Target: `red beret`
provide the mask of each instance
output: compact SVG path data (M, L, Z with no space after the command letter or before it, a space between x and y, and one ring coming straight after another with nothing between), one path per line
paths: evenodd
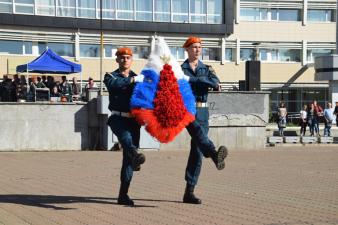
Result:
M115 55L117 56L124 55L128 55L132 56L133 54L131 49L126 47L122 47L124 48L120 48L116 51Z
M185 41L185 42L183 46L183 48L187 48L191 45L195 43L201 43L201 39L197 37L192 37L194 36L190 37Z

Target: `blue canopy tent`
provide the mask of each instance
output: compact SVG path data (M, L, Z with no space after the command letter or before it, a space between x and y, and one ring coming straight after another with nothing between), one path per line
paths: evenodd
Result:
M80 64L77 64L67 60L61 57L52 51L51 49L47 48L40 56L31 62L16 67L16 71L19 73L27 72L27 81L29 72L45 74L45 73L52 74L65 74L80 73L80 79L82 84L82 68ZM82 89L81 87L81 91L82 93Z
M80 64L77 64L67 60L61 57L48 48L37 58L31 62L29 63L17 66L16 71L21 73L24 72L44 73L53 74L63 74L80 73L82 69Z

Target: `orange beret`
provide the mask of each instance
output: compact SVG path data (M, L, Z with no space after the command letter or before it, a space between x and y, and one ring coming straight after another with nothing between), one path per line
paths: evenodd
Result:
M128 55L132 56L133 54L131 49L126 47L122 47L124 48L120 48L116 51L115 55L117 56L124 55Z
M185 42L183 46L183 48L187 48L191 45L195 43L201 43L201 39L197 37L192 37L194 36L190 37L185 41Z

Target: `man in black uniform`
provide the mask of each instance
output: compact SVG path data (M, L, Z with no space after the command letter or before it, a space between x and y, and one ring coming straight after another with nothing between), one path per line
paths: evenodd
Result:
M188 59L181 65L184 75L183 79L187 80L190 84L194 95L196 99L196 113L195 118L197 119L186 127L191 137L191 147L185 174L186 188L183 200L184 203L201 204L201 200L194 195L194 188L198 181L201 169L203 156L212 159L218 170L223 170L225 165L224 160L228 153L227 149L224 145L219 147L218 151L216 151L212 141L207 137L209 128L208 120L209 116L207 101L209 87L220 91L219 80L211 67L202 63L199 59L202 51L201 40L197 37L189 37L183 46L188 53Z
M108 120L108 124L117 138L123 149L123 159L120 177L121 183L118 200L118 204L133 206L134 202L128 197L128 192L131 180L132 180L133 172L140 170L140 165L145 162L145 157L142 153L138 153L137 150L139 146L140 134L140 126L132 116L130 112L130 101L135 83L143 81L144 75L137 75L130 69L132 62L132 50L129 48L119 48L116 53L116 62L119 64L119 68L110 74L106 74L104 78L104 82L109 92L109 110L111 111L111 115Z

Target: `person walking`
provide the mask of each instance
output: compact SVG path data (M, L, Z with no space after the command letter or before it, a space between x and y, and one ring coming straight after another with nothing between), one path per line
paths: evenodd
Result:
M130 112L130 101L134 87L135 82L143 81L143 75L137 75L130 69L133 61L133 54L131 48L119 48L116 53L116 61L118 64L118 69L109 74L106 74L103 81L109 92L109 110L111 111L111 115L108 120L108 124L113 132L117 137L119 142L122 146L123 152L122 166L121 170L120 179L121 183L117 202L121 205L133 206L134 202L128 195L130 185L133 175L133 171L140 171L140 165L145 162L145 156L137 151L139 146L140 136L140 126L132 116Z
M218 169L223 170L225 165L224 160L228 153L227 149L224 145L219 147L218 151L215 150L215 146L208 137L209 126L208 122L209 118L208 105L207 101L209 88L220 90L219 80L216 75L214 70L209 66L200 61L199 58L202 52L202 42L200 38L196 37L189 37L183 45L188 54L188 58L181 66L185 76L182 78L189 82L196 100L196 110L195 121L191 123L187 126L187 130L192 138L190 152L185 173L186 186L183 198L183 203L197 204L201 204L201 199L197 198L194 193L195 186L197 185L199 176L201 171L203 156L212 159Z

